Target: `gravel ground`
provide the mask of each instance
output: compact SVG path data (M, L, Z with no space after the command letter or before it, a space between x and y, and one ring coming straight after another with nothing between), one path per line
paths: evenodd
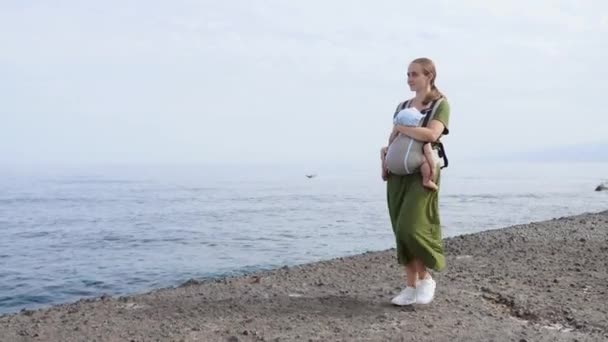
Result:
M176 288L162 289L145 294L123 297L103 297L0 317L0 341L340 341L608 341L608 211L527 224L446 239L447 270L433 275L438 285L435 302L425 306L395 307L389 301L403 287L403 271L397 264L394 250L374 252L238 277L203 281L192 280Z

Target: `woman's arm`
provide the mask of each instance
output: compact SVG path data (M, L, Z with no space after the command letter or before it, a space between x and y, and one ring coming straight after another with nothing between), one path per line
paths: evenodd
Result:
M395 129L399 132L413 139L424 142L434 142L438 140L441 135L444 131L445 126L441 121L435 120L431 120L427 127L412 127L399 125L395 125Z

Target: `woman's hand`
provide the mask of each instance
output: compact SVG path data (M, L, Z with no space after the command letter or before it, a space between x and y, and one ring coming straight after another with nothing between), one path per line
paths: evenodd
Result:
M381 157L381 176L383 181L387 181L387 180L389 176L389 172L386 166L386 156L388 148L389 147L382 147L380 151Z
M385 146L381 148L380 153L381 159L383 162L385 158L388 150L388 147Z

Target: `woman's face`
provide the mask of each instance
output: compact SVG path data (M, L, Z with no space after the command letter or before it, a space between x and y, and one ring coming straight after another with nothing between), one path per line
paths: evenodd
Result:
M411 91L420 91L428 88L430 84L430 75L426 76L423 71L422 66L416 63L409 64L407 75L407 81Z

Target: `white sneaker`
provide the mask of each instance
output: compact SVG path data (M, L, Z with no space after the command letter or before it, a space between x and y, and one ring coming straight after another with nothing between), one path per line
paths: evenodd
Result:
M436 283L429 274L425 279L418 280L416 286L416 304L427 304L431 303L434 298L435 291L436 287Z
M401 291L398 295L391 300L391 303L398 306L402 306L411 305L417 302L417 294L416 288L410 287L406 287L405 289Z

